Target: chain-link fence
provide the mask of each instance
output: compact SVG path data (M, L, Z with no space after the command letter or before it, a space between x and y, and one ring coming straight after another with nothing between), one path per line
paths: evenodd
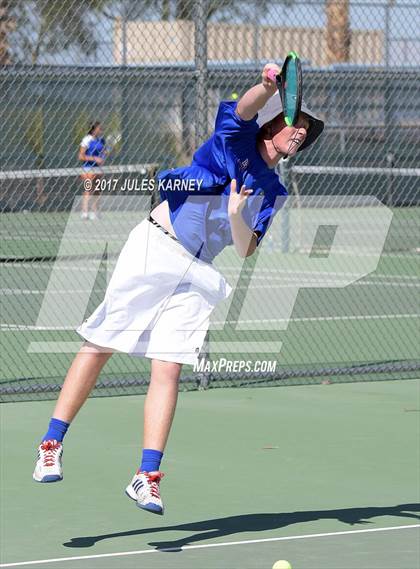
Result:
M4 141L0 148L0 177L2 293L1 327L3 339L2 387L5 398L46 396L56 391L74 350L76 337L71 324L40 326L39 314L69 220L75 214L74 197L83 193L79 164L79 148L93 122L100 121L106 140L112 141L100 181L100 194L124 194L133 177L139 185L159 169L187 164L198 146L211 134L220 100L237 99L259 80L266 61L281 63L288 50L297 50L303 62L305 102L326 122L323 136L310 150L282 164L282 177L292 197L255 258L240 265L230 249L222 254L217 266L237 285L228 311L210 331L207 344L208 358L252 361L252 370L185 371L184 386L261 384L267 381L292 382L338 379L408 377L418 374L418 265L420 222L420 9L415 0L271 0L90 0L82 3L72 0L0 0L0 117ZM106 251L102 247L105 235L95 214L80 222L65 259L73 280L63 294L70 305L74 295L90 287L86 315L101 298L106 284L107 264L136 219L131 198L115 214ZM313 260L331 253L335 236L323 231L360 209L369 213L367 240L375 240L382 230L381 208L369 196L379 199L392 214L379 263L360 273L353 251L342 250L339 264L316 268ZM97 393L134 392L147 385L147 363L119 356L112 357ZM244 300L255 293L256 298L269 294L273 314L262 316L258 300L251 301L255 314L243 315ZM87 264L71 264L100 256L93 283L86 285ZM265 358L278 361L275 371L254 370L254 363ZM280 305L291 289L297 293L289 315ZM351 282L329 282L340 273L354 275ZM151 185L145 195L150 208L158 197ZM369 242L358 259L376 255ZM243 350L233 349L231 343L241 338ZM274 342L271 352L260 344ZM324 202L317 201L316 196L331 196ZM317 224L315 237L307 228Z

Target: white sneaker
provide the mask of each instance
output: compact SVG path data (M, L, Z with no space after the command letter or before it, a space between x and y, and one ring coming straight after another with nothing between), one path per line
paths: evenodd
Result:
M88 216L89 218L89 220L96 220L98 219L98 215L94 212L89 212Z
M33 479L38 482L46 483L59 481L63 479L62 461L63 447L61 443L55 440L46 440L41 443L38 448L38 457L35 469L33 475Z
M128 497L135 501L137 506L140 508L156 514L163 515L164 511L164 507L161 499L159 485L160 481L164 475L163 473L158 471L149 473L147 472L137 471L132 480L131 484L128 485L125 491Z
M86 212L82 212L81 215L81 219L83 220L87 220L88 218L88 213Z

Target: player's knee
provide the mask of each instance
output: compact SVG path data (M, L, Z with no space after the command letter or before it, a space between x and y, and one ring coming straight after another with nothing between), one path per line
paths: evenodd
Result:
M170 362L161 360L153 359L152 362L151 372L152 370L151 376L153 380L161 382L172 382L178 380L182 369L182 364L174 362Z
M112 355L113 351L109 348L99 346L90 342L86 341L80 350L80 353L96 355L101 356L108 358Z

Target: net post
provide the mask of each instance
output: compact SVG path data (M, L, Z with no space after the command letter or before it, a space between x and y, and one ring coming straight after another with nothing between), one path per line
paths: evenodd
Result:
M211 380L211 372L205 369L198 373L198 390L205 390L209 387ZM203 359L205 363L210 361L209 336L209 332L207 331L200 356L198 361Z

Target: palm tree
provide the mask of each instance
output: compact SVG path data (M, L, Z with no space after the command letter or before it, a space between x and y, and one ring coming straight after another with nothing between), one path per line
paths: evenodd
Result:
M15 29L16 25L15 20L11 14L10 7L10 0L0 0L0 65L6 65L11 64L12 61L10 53L8 38L8 34Z
M350 58L350 52L351 36L349 10L349 0L326 0L326 5L327 25L326 32L327 54L327 64L347 62Z
M32 64L38 63L40 55L44 53L54 53L73 46L79 46L85 51L92 51L97 47L89 26L87 14L94 11L102 11L112 0L85 0L79 3L72 0L36 0L36 2L30 3L23 0L0 0L0 64L7 64L30 60ZM9 47L9 33L16 30L16 48L12 54ZM33 22L35 16L38 20L38 27L29 26L27 22Z

